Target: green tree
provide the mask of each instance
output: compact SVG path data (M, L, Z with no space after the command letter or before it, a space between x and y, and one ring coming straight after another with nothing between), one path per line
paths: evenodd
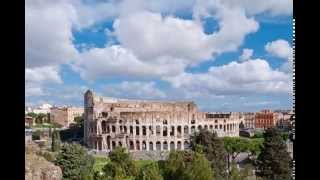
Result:
M227 152L228 165L228 169L230 169L230 162L231 162L235 161L236 157L242 152L247 152L249 148L249 140L245 139L246 138L236 137L225 137L223 138L224 144L224 146Z
M227 175L227 153L224 147L223 140L216 135L218 134L210 132L206 130L201 129L200 132L195 133L195 135L191 137L191 148L194 150L199 147L198 145L202 146L202 150L206 157L206 158L210 161L212 169L217 173L214 173L215 179L225 179Z
M90 155L88 155L86 151L83 147L78 144L73 143L71 144L63 144L59 153L56 158L55 163L57 165L61 167L63 174L63 178L65 179L74 180L85 179L89 179L93 177L93 172L94 158Z
M248 149L250 159L251 158L256 158L260 153L263 146L263 143L264 139L262 138L253 138L255 139L250 139Z
M34 132L32 132L32 140L40 140L41 136L41 132L42 131L38 130Z
M37 124L41 124L45 122L47 117L47 114L41 113L39 113L36 117L35 121Z
M84 120L83 116L78 116L74 118L74 121L78 127L83 127L84 125Z
M116 149L112 151L109 155L110 163L106 164L103 168L103 173L104 171L105 176L110 177L115 179L120 178L134 177L137 176L138 172L137 166L136 165L131 156L126 150L125 148L117 147Z
M263 178L263 179L274 180L286 180L290 179L291 173L291 158L288 152L287 153L287 148L279 130L274 128L270 129L267 129L265 133L264 134L264 139L263 147L259 156L258 155L257 164L257 175Z
M164 176L166 180L191 180L195 179L204 180L212 180L213 178L213 171L210 165L210 162L206 159L204 155L200 153L191 151L171 151L168 158L165 162L164 165Z
M61 142L60 135L59 131L55 130L54 130L51 137L52 139L51 145L51 149L54 153L55 152L60 150L60 146Z
M27 116L29 116L35 119L37 116L37 114L33 112L29 112L28 114L27 112Z
M160 175L160 171L158 165L155 163L150 163L148 164L147 164L141 167L138 175L136 179L139 180L163 180L163 178L161 174Z

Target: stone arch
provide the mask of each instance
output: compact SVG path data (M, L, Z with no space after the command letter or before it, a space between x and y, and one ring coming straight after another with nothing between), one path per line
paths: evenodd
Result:
M124 133L128 134L127 133L127 126L124 126Z
M119 147L122 147L122 142L120 140L118 143Z
M162 142L158 141L156 143L156 150L159 151L161 150L161 143Z
M175 144L172 140L170 143L170 150L175 150Z
M153 148L153 142L150 141L149 144L149 150L151 151L155 150Z
M199 131L203 128L202 127L200 124L198 127L198 131Z
M204 125L204 129L207 130L208 130L208 126L206 125Z
M213 125L210 125L209 128L212 132L213 129Z
M184 127L184 133L185 135L189 134L189 128L186 124Z
M184 149L189 149L190 144L189 143L188 141L184 141Z
M176 127L172 126L170 128L170 136L174 136L175 134L175 128Z
M146 150L147 148L146 142L144 141L142 141L142 150Z
M165 118L165 120L163 120L163 124L166 125L168 124L168 122Z
M167 141L164 141L163 144L163 150L168 150L168 145Z
M110 140L111 142L111 137L109 136L107 136L106 140L107 138L107 148L110 149L111 149L111 145Z
M136 126L136 135L139 136L140 134L140 130L139 126Z
M120 125L121 123L122 125L122 120L121 119L118 121Z
M182 141L178 141L177 144L177 150L181 150L182 149L181 142Z
M115 149L116 147L116 142L114 141L112 141L112 149Z
M107 122L106 121L102 121L101 125L102 129L102 134L106 134L107 132Z
M130 134L134 135L133 134L133 126L130 126L129 128Z
M134 150L134 142L133 141L129 141L129 150Z
M180 125L178 126L177 127L177 136L180 137L181 137L182 129Z
M140 141L137 140L136 143L136 150L140 150Z
M191 133L195 133L195 126L191 126Z
M142 126L142 135L145 136L146 136L147 129L146 126Z
M167 136L168 134L168 130L167 126L163 126L163 136Z
M116 132L116 128L113 124L112 126L112 132L115 133Z

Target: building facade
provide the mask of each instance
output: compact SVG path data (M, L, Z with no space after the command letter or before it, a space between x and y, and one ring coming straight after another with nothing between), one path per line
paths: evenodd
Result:
M89 90L84 95L84 106L85 111L84 116L85 121L84 136L84 141L88 148L100 151L111 151L117 146L125 147L130 151L138 151L142 150L151 151L162 151L178 149L182 150L188 148L190 143L190 135L202 128L207 130L216 132L218 136L228 136L235 137L239 136L239 113L213 113L199 112L195 103L191 102L172 102L117 99L96 96Z
M251 112L248 112L244 113L244 126L245 128L254 129L255 127L255 113Z
M71 125L69 124L75 123L74 120L74 118L79 116L83 116L84 111L83 108L79 107L52 107L50 111L50 121L53 122L57 123L63 126L64 127L68 127Z
M269 128L276 127L278 120L278 114L270 110L262 110L262 111L255 113L255 128L261 129L265 129Z
M291 127L291 119L292 113L288 112L288 113L286 112L282 112L284 113L278 113L278 116L277 127L284 130L289 130Z

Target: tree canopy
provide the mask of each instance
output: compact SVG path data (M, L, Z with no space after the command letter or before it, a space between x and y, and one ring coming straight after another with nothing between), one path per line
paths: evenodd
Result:
M267 129L265 133L264 134L264 138L263 147L259 156L258 155L257 164L257 175L263 178L263 179L274 180L285 180L290 179L291 176L292 166L291 158L288 152L287 153L287 148L282 136L279 130L274 128L270 129Z
M206 157L206 158L210 161L212 169L217 173L214 174L216 179L224 179L227 175L226 168L227 170L227 153L224 147L224 144L222 139L218 137L216 133L213 133L203 129L199 130L201 131L195 133L195 135L191 137L191 147L194 151L200 147L198 146L202 147L202 150Z
M73 143L71 144L63 144L61 148L61 150L57 156L55 163L57 165L61 167L63 174L63 178L72 180L85 179L89 179L93 175L93 171L94 159L91 155L88 155L86 151L83 147L78 144Z

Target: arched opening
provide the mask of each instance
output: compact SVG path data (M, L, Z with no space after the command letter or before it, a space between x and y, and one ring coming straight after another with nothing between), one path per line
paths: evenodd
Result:
M134 150L134 142L133 141L129 141L129 148L130 150Z
M139 120L135 120L136 124L139 124Z
M181 133L182 131L181 126L177 126L177 136L180 137L181 137Z
M195 119L191 120L191 124L195 124L195 120L193 120Z
M181 150L182 146L181 148L181 142L179 140L177 143L177 150Z
M121 125L119 126L120 130L120 133L123 133L123 126Z
M107 136L107 148L110 149L111 147L110 148L110 143L111 137L109 136Z
M142 141L142 150L146 150L147 146L146 147L146 142L144 141Z
M192 134L195 133L195 126L191 126L191 132Z
M204 127L205 130L208 130L208 126L206 124Z
M102 148L102 142L100 138L98 141L98 150L100 150L101 152Z
M170 131L170 136L174 136L174 132L175 128L174 126L171 126Z
M130 134L133 135L133 126L130 126L129 130L130 128Z
M184 134L187 135L189 134L189 128L186 124L186 126L184 126Z
M163 150L168 150L168 144L165 140L163 143Z
M163 136L167 136L167 132L169 132L167 130L167 126L164 126L163 129Z
M171 141L170 144L170 150L175 150L175 145L173 141Z
M161 144L158 140L156 143L156 150L159 151L161 150Z
M114 126L112 126L112 132L115 133L116 131L116 127Z
M139 136L140 134L139 130L139 126L136 126L136 135Z
M209 128L211 132L213 129L213 125L210 125Z
M202 127L200 124L198 127L198 131L199 131L203 128Z
M110 126L108 124L106 127L106 133L109 134L110 132Z
M163 123L165 125L167 125L168 124L167 120L164 120Z
M106 121L102 121L101 125L102 127L102 134L106 134L107 129L106 126L107 126Z
M142 135L145 136L146 136L146 126L142 126Z
M189 142L188 141L184 141L184 149L189 149Z
M153 135L154 134L153 130L153 126L149 126L149 134Z
M149 142L149 150L151 151L155 150L153 148L153 142Z
M138 141L136 141L136 150L140 150L140 142Z
M127 126L124 126L124 133L127 133Z
M112 141L112 149L115 149L116 147L116 142L114 141Z
M226 125L223 126L224 132L226 131Z
M118 144L121 148L122 147L122 143L123 142L119 141Z

